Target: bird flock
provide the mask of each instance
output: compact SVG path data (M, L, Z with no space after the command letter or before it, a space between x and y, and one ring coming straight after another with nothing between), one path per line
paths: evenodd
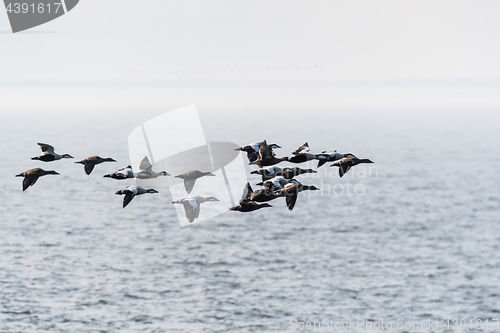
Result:
M334 150L323 151L318 154L311 153L307 143L301 146L291 154L291 156L278 158L272 149L282 148L276 144L268 144L266 140L253 143L234 149L246 152L249 164L258 166L259 170L253 170L251 174L261 175L262 181L256 186L263 186L263 189L253 190L248 182L245 186L242 197L238 205L230 208L231 211L249 212L268 207L273 207L267 202L284 196L288 210L293 210L299 193L308 190L320 190L312 185L305 185L296 180L295 177L303 174L318 173L314 170L295 167L279 167L275 165L281 162L300 163L318 159L318 168L328 162L333 162L332 166L338 167L340 178L349 171L351 167L363 163L374 163L368 159L360 159L350 153L342 154ZM134 178L141 179L152 179L162 176L171 176L165 171L156 172L152 170L152 165L147 156L141 161L138 172L133 172L131 164L103 177L118 180L122 180ZM203 197L196 195L192 195L172 202L172 204L183 204L187 220L191 223L200 215L201 203L219 201L216 197ZM57 171L34 168L16 175L16 177L23 177L23 191L34 185L40 177L47 175L59 175ZM197 170L192 170L174 177L183 179L185 190L189 195L192 191L198 178L216 175L211 172L205 172ZM42 151L41 155L31 159L44 162L51 162L74 157L68 154L57 154L50 144L38 143ZM146 189L136 185L131 185L114 193L118 195L124 195L123 208L127 206L135 196L150 193L160 193L154 189ZM85 173L90 176L96 165L106 162L117 162L112 158L103 158L99 156L92 156L74 163L83 164Z
M328 162L335 162L329 166L338 167L340 178L349 171L351 167L364 163L374 163L368 159L360 159L350 153L342 154L334 150L323 151L318 154L311 153L307 142L294 151L291 156L278 158L272 149L281 148L278 144L269 144L264 140L236 148L238 150L246 152L250 165L256 165L261 168L250 173L262 176L262 182L255 184L265 188L254 191L249 183L246 184L243 194L238 206L230 208L230 210L244 212L248 212L272 206L266 202L282 197L285 197L286 204L289 210L293 210L299 193L308 190L320 190L313 185L305 185L293 178L302 174L312 173L317 173L317 171L310 169L302 169L298 167L287 167L281 168L275 165L281 162L301 163L313 160L318 160L318 168Z

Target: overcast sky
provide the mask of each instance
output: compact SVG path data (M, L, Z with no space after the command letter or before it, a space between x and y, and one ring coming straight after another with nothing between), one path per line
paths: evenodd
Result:
M23 33L11 34L7 14L0 11L1 85L3 91L22 88L11 82L43 81L64 82L64 86L110 81L131 85L131 89L139 82L160 82L155 86L147 86L149 97L155 99L154 89L161 89L161 85L183 81L188 85L177 89L189 90L192 83L203 95L216 88L213 82L237 82L257 88L268 81L308 82L312 90L327 82L356 82L366 85L373 84L380 90L380 81L410 84L427 82L431 88L436 85L449 87L450 80L460 80L462 90L464 84L492 90L490 105L500 105L497 99L500 75L500 14L500 2L480 0L471 1L453 0L383 1L363 0L285 1L269 0L265 1L147 0L82 0L74 9L58 19ZM13 105L14 100L7 100L4 105ZM338 89L339 97L346 95ZM340 85L339 89L353 89ZM45 88L50 90L50 84L44 84ZM481 95L485 91L477 88Z

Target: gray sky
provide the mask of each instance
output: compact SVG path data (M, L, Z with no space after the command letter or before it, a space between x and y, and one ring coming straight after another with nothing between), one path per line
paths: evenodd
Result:
M370 105L369 99L389 99L395 87L407 86L407 92L399 91L399 97L410 94L409 100L421 100L421 96L443 88L444 104L459 98L458 104L468 101L473 104L487 98L487 107L500 105L498 94L500 75L500 42L500 3L496 1L427 1L371 1L366 0L344 1L216 1L114 0L81 0L77 7L61 18L19 34L0 33L2 52L0 87L13 96L22 89L40 94L40 101L48 94L47 107L57 105L50 94L57 92L90 103L79 91L85 89L104 104L117 103L107 95L115 89L121 90L124 104L132 106L128 89L136 92L137 101L147 99L156 106L162 103L162 90L167 89L175 96L186 94L185 98L176 98L175 104L183 104L196 90L194 101L209 101L204 96L235 82L242 87L239 98L255 100L248 95L249 90L265 92L265 85L275 81L276 95L263 97L261 103L277 103L288 95L289 103L324 103L333 82L340 103L350 103L345 94L360 99L356 92L364 91L364 101L358 105ZM0 12L0 30L7 33L10 29L6 13ZM120 86L108 86L98 92L94 87L96 82L119 82ZM20 101L12 97L4 100L4 106L21 105ZM304 91L306 83L311 92L299 98L291 90ZM460 100L474 86L479 94ZM12 86L13 81L23 82L22 86ZM292 86L280 89L283 81ZM35 81L33 85L23 85L27 81ZM420 91L416 96L415 87Z

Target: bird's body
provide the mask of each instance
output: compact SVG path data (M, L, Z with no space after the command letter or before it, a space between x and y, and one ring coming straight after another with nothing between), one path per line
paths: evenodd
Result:
M115 192L115 194L121 195L125 195L123 202L123 208L125 208L131 201L135 196L140 195L147 193L157 193L159 192L153 189L145 189L139 186L135 185L134 186L130 186L124 189Z
M262 167L274 165L283 161L287 161L288 157L276 158L274 153L270 147L271 146L268 146L266 141L264 140L259 146L259 153L257 159L254 160L249 163L251 165L255 164L262 168Z
M147 156L141 161L140 167L139 165L140 171L134 175L136 176L135 177L139 179L151 179L156 178L160 176L169 176L169 174L164 171L156 172L152 171L152 166Z
M233 211L248 212L256 210L267 207L272 207L271 205L266 203L262 204L260 204L252 200L251 200L253 192L254 193L249 183L247 183L244 189L242 197L239 202L239 204L240 205L229 208ZM272 200L270 199L268 200L264 200L267 201Z
M257 185L264 186L267 190L272 191L274 191L282 188L286 185L290 183L294 183L298 182L294 179L287 179L283 177L279 176L270 179L257 184Z
M339 176L341 177L350 170L350 168L359 164L366 163L374 163L374 162L368 159L360 159L356 157L350 157L339 160L331 165L330 166L330 167L335 166L339 167Z
M256 160L259 156L260 146L264 141L257 141L241 147L234 149L247 152L247 157L250 163ZM281 148L279 145L275 144L270 144L268 146L274 157L274 152L272 152L272 149L277 148Z
M122 168L111 174L104 175L104 177L109 178L111 178L121 180L130 178L134 178L134 174L132 170L132 168L129 164L129 166Z
M339 153L335 150L330 150L328 151L324 151L320 154L318 154L320 157L318 163L318 168L328 162L333 162L339 160L350 157L355 157L354 155L350 153L344 154Z
M220 201L213 197L190 196L186 198L181 199L171 202L174 204L183 204L187 219L191 223L197 218L199 217L200 209L201 204L208 201Z
M60 174L52 170L47 171L40 168L35 168L30 170L29 170L16 175L16 177L24 177L23 184L23 191L25 191L29 186L33 186L35 184L39 177L50 174L58 175Z
M290 167L281 168L277 166L269 166L271 167L266 167L258 170L252 171L251 174L259 174L262 176L262 180L264 181L268 180L277 176L281 176L287 179L291 179L299 175L307 173L316 173L316 171L311 169L302 169L298 167L288 168Z
M204 172L197 170L191 170L193 171L186 172L186 173L175 176L175 178L180 178L184 180L185 190L186 188L187 193L191 193L192 190L195 184L196 180L197 179L204 176L215 176L213 173L209 172Z
M96 165L105 162L116 162L114 159L110 158L102 158L98 156L93 156L77 162L74 163L76 163L83 164L85 172L88 176L91 173L95 166Z
M281 189L276 191L277 196L278 195L285 196L286 200L286 203L289 210L293 210L294 207L297 199L298 193L302 191L309 190L319 190L317 187L313 186L304 185L300 183L296 182L298 183L292 183L285 186Z
M300 147L291 154L293 155L287 158L288 162L297 163L301 163L314 159L321 159L321 157L317 154L315 154L311 153L307 142L305 144Z
M65 158L73 158L71 155L67 154L62 154L62 155L55 153L54 148L54 147L48 144L40 143L38 143L42 151L42 155L36 157L30 158L33 160L39 160L45 162L49 162L59 160Z
M241 201L267 202L268 201L284 196L284 194L279 194L274 191L268 189L264 189L253 191L253 190L248 182L247 184L244 193L244 197L242 197Z

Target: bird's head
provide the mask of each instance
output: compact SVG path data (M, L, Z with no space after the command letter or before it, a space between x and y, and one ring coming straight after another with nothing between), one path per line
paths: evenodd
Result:
M164 171L160 171L159 174L159 175L164 176L170 176L170 174L168 174L168 173Z
M63 158L74 158L70 155L68 154L64 154L60 156Z
M217 198L213 197L208 197L204 199L206 199L206 201L219 201Z
M149 189L145 191L148 193L160 193L154 189Z

